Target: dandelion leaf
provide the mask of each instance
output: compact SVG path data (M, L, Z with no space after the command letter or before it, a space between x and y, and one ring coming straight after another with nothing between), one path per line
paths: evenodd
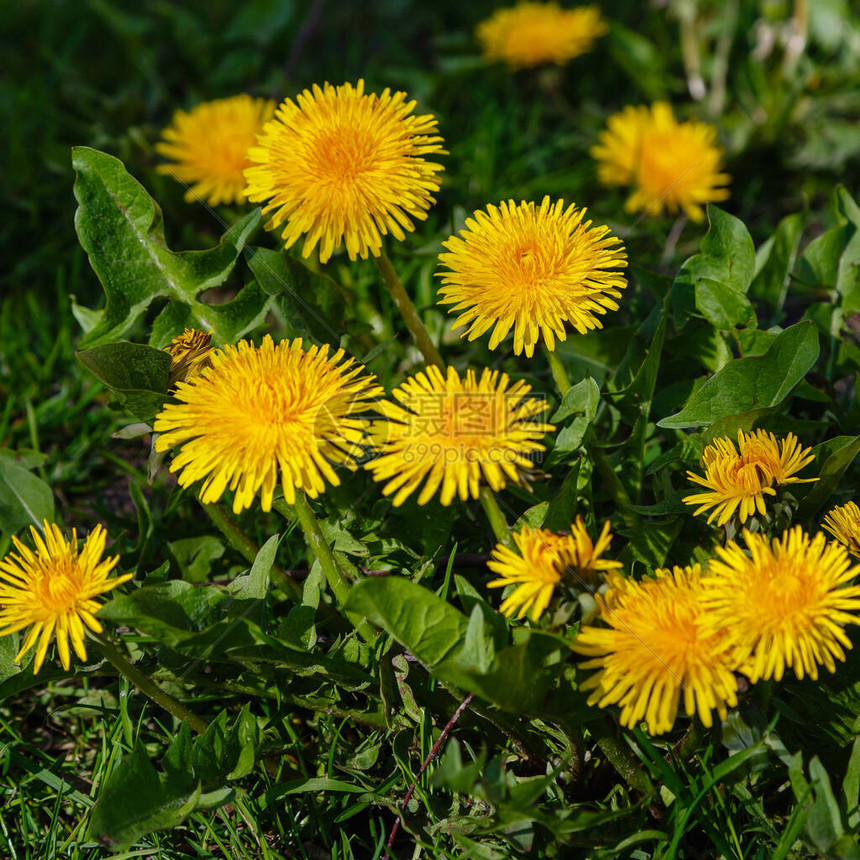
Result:
M160 207L117 158L87 147L75 147L71 158L77 175L74 191L78 204L75 221L78 237L105 292L106 304L96 322L91 314L84 315L93 326L81 341L81 347L91 347L123 339L156 299L168 300L161 322L155 321L159 341L152 344L161 347L187 325L212 331L215 343L227 343L264 314L267 299L257 287L247 288L228 304L214 305L199 300L200 293L224 283L249 237L260 226L260 210L254 210L231 227L214 248L200 251L174 252L167 247Z

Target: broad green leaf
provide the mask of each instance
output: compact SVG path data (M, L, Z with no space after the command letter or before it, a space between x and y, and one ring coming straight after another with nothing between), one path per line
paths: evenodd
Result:
M804 214L795 213L781 219L774 233L758 250L756 254L755 276L750 287L750 294L765 301L768 306L781 309L788 289L789 275L795 261L804 225Z
M159 777L144 746L140 744L110 775L100 788L99 795L90 817L87 839L107 845L116 850L128 848L149 832L177 826L195 809L202 793L201 785L188 772L175 772L163 778Z
M845 472L854 461L860 451L860 435L836 437L813 449L818 465L816 473L819 480L812 485L800 506L799 513L801 517L813 517L827 501L838 486Z
M269 583L269 574L276 557L280 536L276 534L269 538L259 551L248 574L234 579L229 589L236 600L263 600L268 593Z
M201 583L210 578L212 563L224 555L225 549L223 541L213 535L205 535L200 537L184 538L167 543L167 547L173 558L179 566L184 580L193 583Z
M105 291L106 305L96 325L86 334L81 343L84 348L122 340L155 299L163 298L182 307L161 312L172 319L172 325L161 324L154 346L163 346L186 325L212 331L215 343L229 343L236 329L236 321L226 309L238 302L245 316L259 317L261 309L256 306L265 297L257 295L254 308L243 307L243 292L228 305L217 307L198 301L198 296L204 291L224 283L249 237L258 228L261 218L259 209L249 213L227 231L218 246L204 251L172 252L166 245L161 210L139 182L132 177L118 159L93 149L81 146L73 148L72 161L77 174L74 191L78 203L75 224L79 239Z
M139 746L111 773L101 789L90 820L89 837L117 848L128 847L149 832L177 826L196 809L212 808L232 800L233 792L224 783L246 776L253 767L260 739L257 723L247 706L229 723L226 711L221 711L203 735L192 739L188 726L184 723L162 759L163 774L156 772L143 746Z
M19 674L22 670L20 665L15 660L18 648L18 641L16 636L10 634L0 638L0 683L13 676Z
M806 831L813 844L821 852L826 854L844 833L839 806L832 789L829 776L818 756L813 756L809 764L810 781L813 789L813 802L806 819Z
M193 773L206 786L220 785L229 780L238 779L248 774L252 769L260 739L260 735L256 720L250 713L249 706L245 705L241 712L228 724L226 711L221 711L216 719L211 722L206 732L194 741L192 751Z
M345 610L362 615L388 632L423 664L431 669L462 646L468 622L465 616L429 590L406 579L393 576L367 578L355 584L350 590Z
M860 822L860 737L855 737L852 748L843 784L843 801L844 807L847 812L847 823L850 828L856 828Z
M230 583L229 590L235 600L229 609L229 616L250 620L265 630L267 618L267 607L265 599L269 591L270 571L275 561L280 536L276 534L269 538L259 551L248 574L237 577Z
M860 206L844 186L838 185L836 191L836 205L837 211L840 217L844 222L853 224L856 229L860 231Z
M143 421L150 423L161 410L167 397L168 381L172 359L169 353L146 345L120 341L79 351L76 356L91 373L111 390L121 404Z
M340 340L345 307L343 295L330 278L312 271L304 264L283 252L276 252L263 248L254 248L249 264L263 291L269 296L278 296L291 336L309 336L318 341L338 344Z
M788 328L777 337L763 355L733 360L709 379L693 395L681 411L657 422L660 427L679 429L705 426L727 416L756 409L778 407L790 396L793 390L813 367L819 355L818 333L813 322L804 321Z
M839 262L847 239L850 234L850 229L848 225L843 225L829 230L814 239L806 248L800 261L799 276L802 280L812 285L821 286L832 289L836 287L839 268Z
M467 645L466 638L470 623L466 616L427 589L409 580L389 576L362 580L353 586L346 604L346 611L363 615L388 632L436 677L461 689L473 692L502 708L522 713L546 714L544 703L552 685L563 667L561 652L568 652L568 645L556 637L536 631L523 631L526 641L503 648L496 653L491 663L487 663L486 654L475 641L478 636L477 626L482 623L473 609L472 641Z
M677 283L695 285L700 278L709 279L744 295L748 291L755 269L755 250L751 236L742 221L710 203L707 208L709 228L700 245L700 253L687 260L682 266L676 279Z
M54 500L50 487L38 477L19 465L10 457L0 457L0 529L4 534L11 535L31 524L41 528L45 520L52 522L54 517Z
M556 496L550 503L546 517L543 523L543 527L552 531L561 531L569 529L574 520L577 508L577 491L581 459L576 461L568 471Z
M557 427L572 415L576 416L574 420L559 430L555 438L552 459L557 461L560 457L578 449L588 429L596 414L600 401L600 390L593 378L589 377L569 388L557 410L550 420Z
M100 618L137 627L169 644L204 629L212 621L217 608L227 597L226 590L213 586L197 588L190 584L179 580L173 580L155 585L144 585L123 596L114 598L103 605L100 611Z
M756 325L756 314L750 302L743 293L730 287L723 283L704 277L695 279L695 298L697 310L716 328L723 330L732 330L737 326Z

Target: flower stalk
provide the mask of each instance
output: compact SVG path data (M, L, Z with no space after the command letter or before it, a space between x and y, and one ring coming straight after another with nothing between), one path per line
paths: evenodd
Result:
M432 341L424 324L384 250L380 255L374 258L375 263L394 302L401 314L406 325L413 337L427 364L435 364L444 370L445 364L438 350Z
M208 723L172 696L162 689L148 676L126 659L115 645L105 635L94 637L96 647L114 668L142 693L177 719L187 723L192 730L202 735L208 728Z
M216 503L201 504L210 519L222 533L232 548L245 558L252 565L261 549L242 529L236 519L229 514L222 506ZM277 584L293 601L301 602L303 591L301 585L290 577L280 566L275 563L271 566L270 575Z
M479 492L479 500L497 540L504 546L513 549L514 543L512 535L506 519L491 488L482 485Z

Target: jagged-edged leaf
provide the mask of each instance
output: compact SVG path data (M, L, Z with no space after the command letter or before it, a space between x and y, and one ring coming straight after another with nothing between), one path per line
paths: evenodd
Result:
M338 343L341 337L345 306L343 295L331 279L326 276L312 271L298 260L285 253L279 253L263 248L254 248L249 264L263 291L269 296L278 297L291 336L309 336L321 342Z
M166 246L161 209L139 182L128 173L121 161L97 150L81 146L73 148L72 161L77 175L74 191L78 203L75 224L79 239L105 291L106 304L97 321L82 340L81 347L92 347L122 339L155 299L168 299L169 305L161 314L171 323L161 322L153 339L153 346L162 347L186 325L212 331L216 344L234 340L237 327L236 313L226 310L231 305L243 309L240 315L244 320L259 318L265 297L257 292L249 309L243 292L228 305L218 307L197 300L202 292L223 283L232 270L245 243L261 222L259 209L249 213L229 229L216 247L201 251L173 252Z
M146 345L120 341L79 351L76 356L93 375L109 388L121 404L143 421L150 422L161 409L167 397L168 379L172 359L169 353Z

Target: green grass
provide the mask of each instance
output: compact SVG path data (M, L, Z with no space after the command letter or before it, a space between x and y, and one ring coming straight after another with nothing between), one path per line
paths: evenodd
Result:
M155 172L154 142L175 108L242 91L281 98L317 81L367 78L369 88L405 88L438 118L448 151L444 184L427 222L389 253L420 310L434 307L436 257L442 240L487 202L564 196L624 237L637 283L614 322L619 336L565 343L560 353L578 380L587 366L601 385L612 378L630 341L648 346L650 328L636 342L632 333L657 305L681 262L697 252L705 227L681 223L673 246L669 220L638 220L623 214L624 193L600 188L588 153L608 115L625 104L670 98L684 115L700 112L687 96L676 18L652 4L604 3L604 13L616 23L611 36L554 76L485 68L477 59L471 30L496 4L382 2L357 11L354 3L214 2L128 4L95 0L91 4L20 4L8 10L0 98L7 167L2 185L4 273L0 294L0 448L42 455L34 473L52 488L59 522L82 533L105 523L121 565L146 585L184 580L198 591L225 589L249 563L214 532L207 516L165 470L148 482L149 439L117 439L114 434L135 421L74 357L81 332L70 296L83 308L98 307L103 291L75 237L70 146L88 145L118 156L162 205L171 248L209 248L223 234L222 214L182 202L182 188ZM855 857L858 824L849 791L849 748L858 728L856 651L834 677L785 685L767 702L757 687L737 716L679 756L682 729L660 740L627 732L621 750L658 788L648 798L628 787L598 742L606 725L589 719L582 742L564 721L520 716L475 699L437 760L419 780L396 844L398 857L749 858L822 856L804 835L808 815L845 824L846 841L829 856ZM248 701L262 737L255 765L226 806L193 812L176 828L144 834L122 858L379 858L405 793L462 697L383 637L366 647L331 604L310 628L282 591L274 589L255 607L271 636L319 636L300 668L280 658L215 653L203 660L164 643L155 632L120 625L122 640L154 679L208 720L225 708L234 717ZM749 56L756 28L779 23L779 8L738 0L724 107L716 117L733 182L726 208L746 224L758 248L792 212L806 212L805 244L836 224L830 203L837 182L858 196L860 154L850 133L858 121L856 16L837 0L816 7L808 48L791 73L775 53L759 62ZM0 857L93 860L110 855L106 847L85 841L89 813L99 792L138 744L159 770L179 726L96 658L69 677L49 660L38 679L9 673L10 641L0 650ZM363 548L349 557L356 567L409 573L467 615L487 597L484 573L461 563L468 553L486 557L493 541L479 505L390 508L362 472L315 503L320 520ZM844 330L829 338L831 299L793 279L785 313L758 297L759 329L813 317L822 329L823 356L802 396L774 420L814 441L855 432L856 347ZM630 418L605 403L596 419L621 478L634 476L676 441L652 422L679 409L701 374L718 369L695 331L666 348L654 406L634 464ZM349 293L350 345L389 390L415 368L415 354L373 267L336 257L326 270ZM455 338L444 313L425 313L431 333L459 366L497 366L529 381L555 404L549 368ZM276 562L303 583L312 561L296 524L254 509L238 522L259 545L282 532ZM628 538L607 489L583 453L571 497L589 517L614 515L621 546ZM558 468L533 496L514 488L501 501L511 525L539 500L571 494ZM697 6L704 70L710 76L723 3L701 1ZM684 482L678 462L641 486L643 504L669 498ZM811 787L804 803L797 802L789 756L800 751ZM688 521L677 536L676 552L690 552L703 535ZM831 776L831 796L810 774L815 754ZM848 500L859 484L852 466L833 500ZM355 789L313 790L312 780L332 780ZM227 289L238 288L249 273L242 260ZM130 339L146 341L152 313ZM273 315L270 329L283 335L286 319ZM714 334L729 358L737 344ZM499 649L509 632L494 622ZM580 741L589 757L573 768Z

